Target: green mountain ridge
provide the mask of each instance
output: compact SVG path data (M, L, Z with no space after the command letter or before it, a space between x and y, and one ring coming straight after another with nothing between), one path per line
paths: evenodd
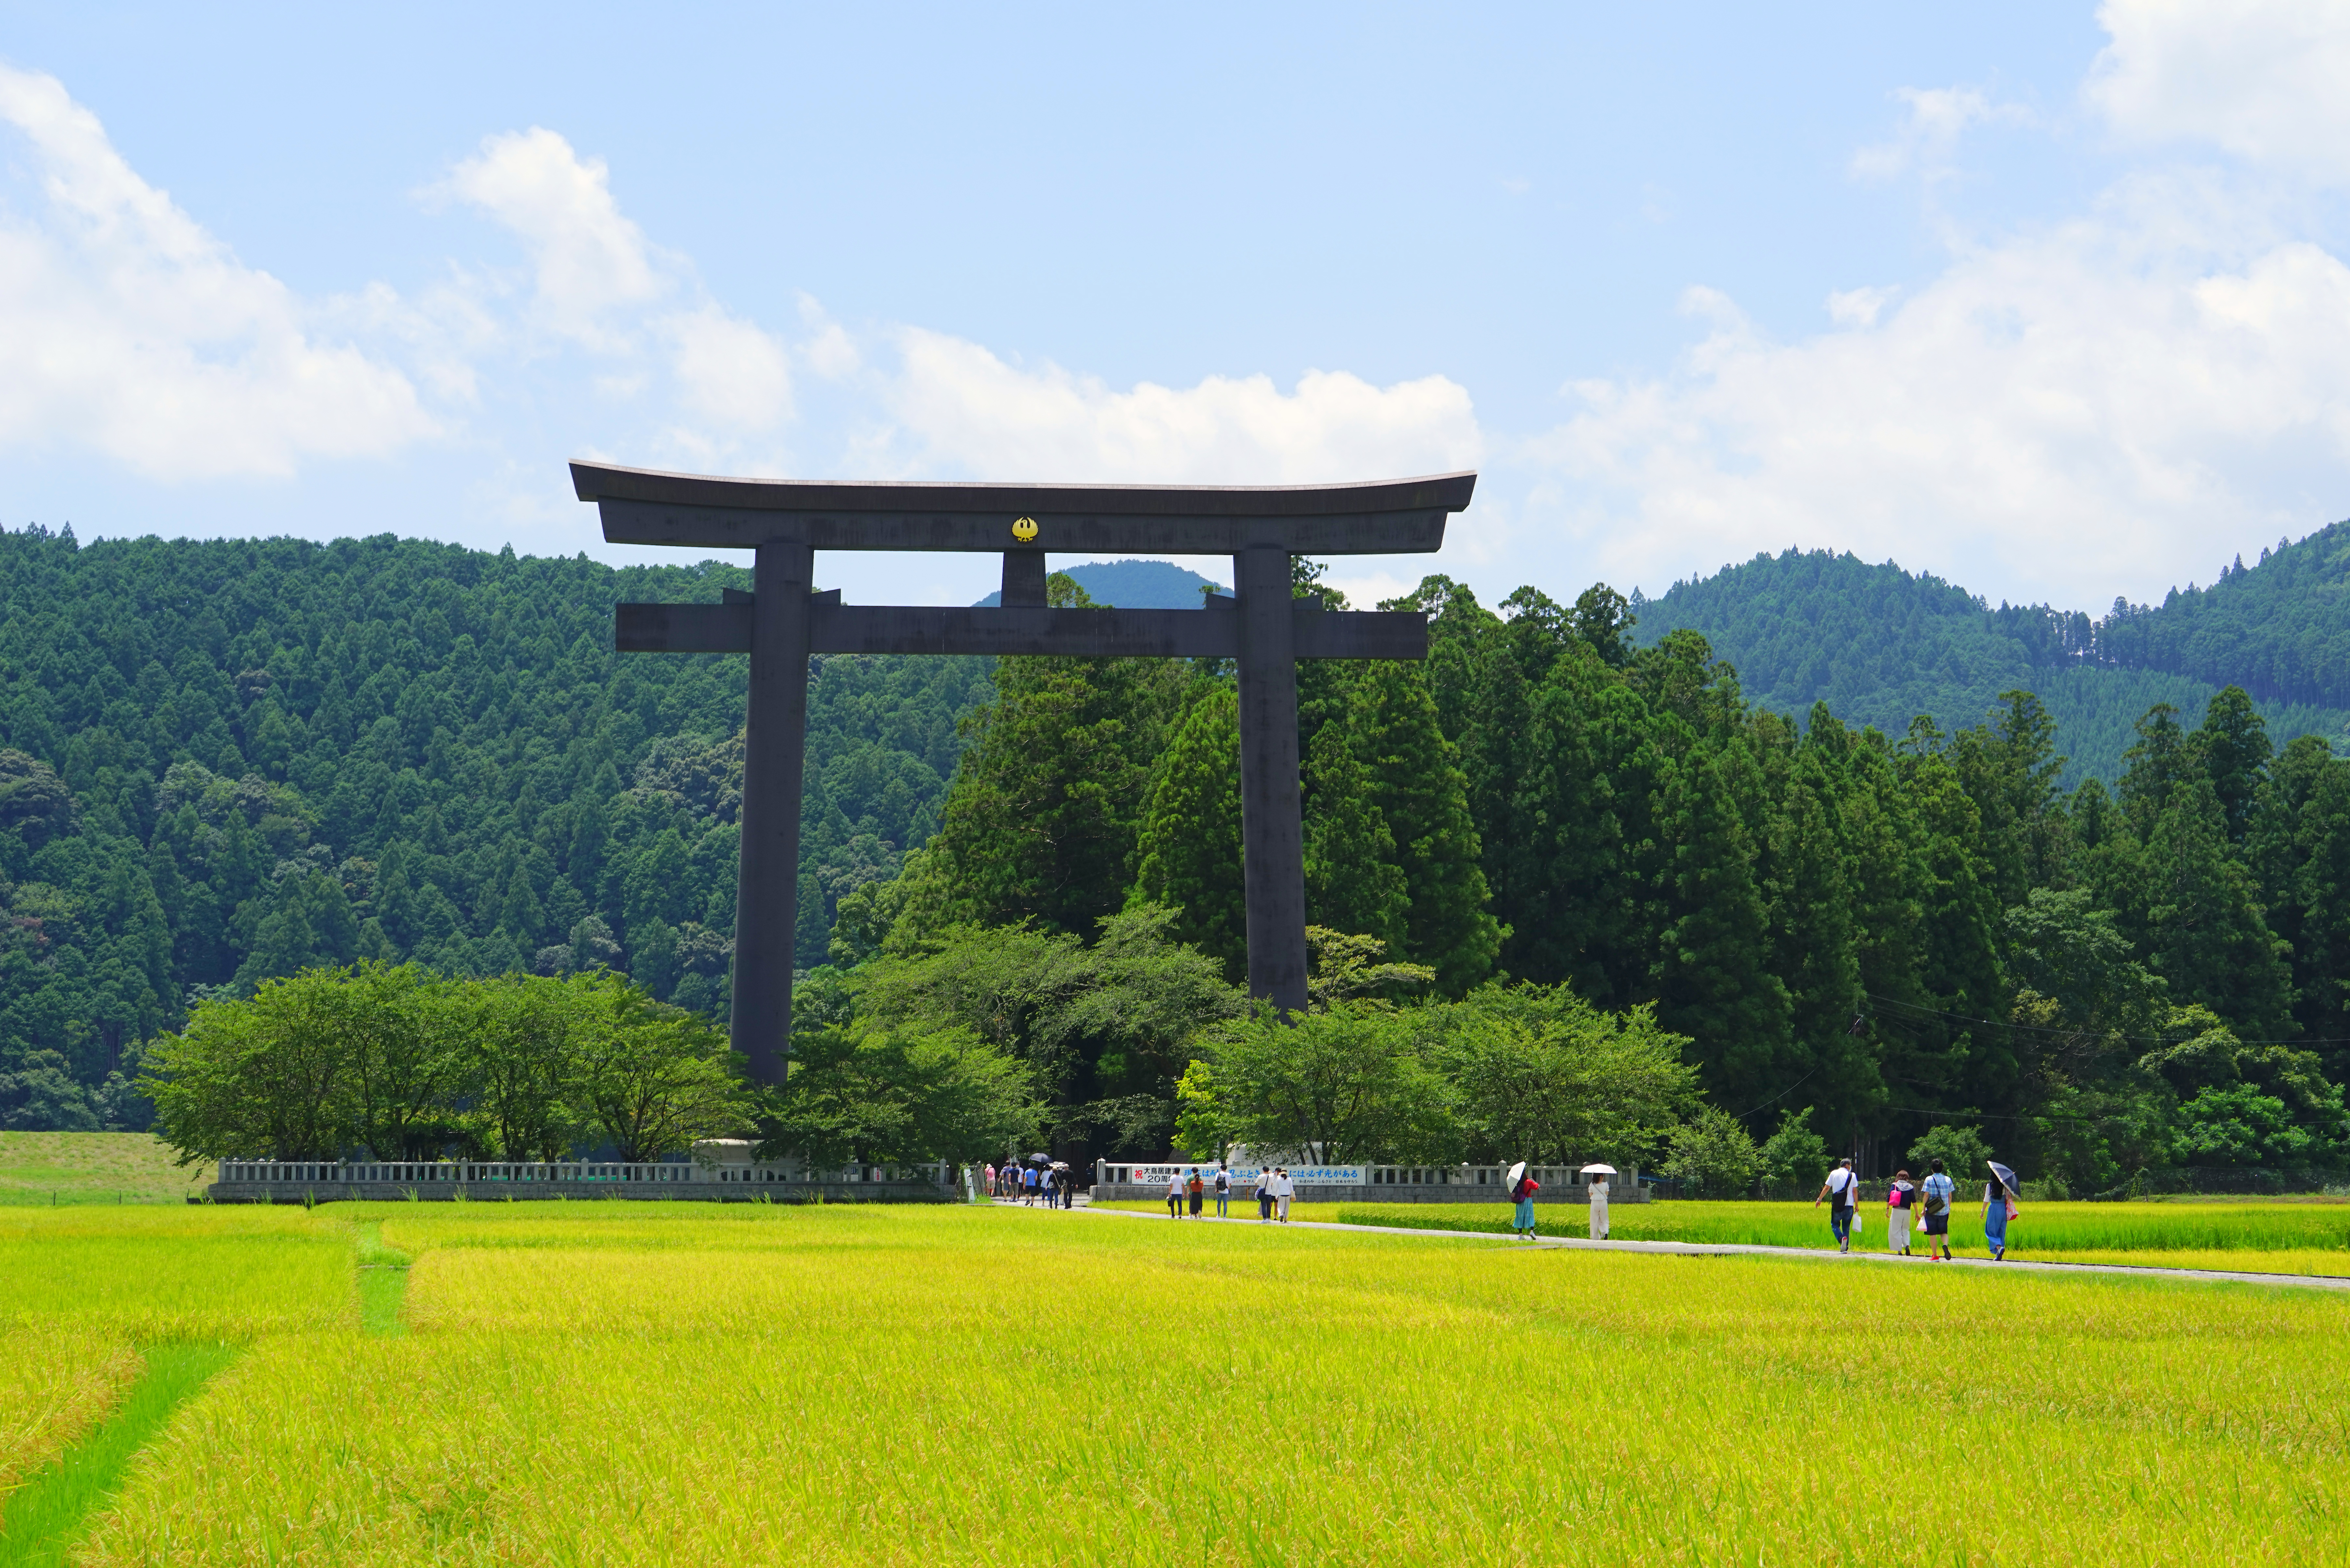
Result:
M134 1069L139 1042L176 1024L193 998L316 963L409 957L457 975L615 964L671 1001L724 1018L733 929L745 659L614 654L611 606L621 600L712 602L748 574L724 563L624 568L400 539L78 542L37 528L0 533L0 1123L75 1128L128 1115L104 1085ZM838 898L863 881L895 874L904 849L931 836L962 745L960 719L993 694L991 659L835 658L811 661L799 945L818 962Z
M1109 562L1091 562L1055 568L1076 582L1096 604L1133 608L1200 608L1202 588L1229 589L1197 573L1166 561L1122 559ZM976 601L976 607L993 607L1000 602L999 591Z
M2350 743L2350 522L2263 552L2257 565L2230 564L2211 586L2173 590L2159 606L2116 602L2103 618L2043 606L1996 606L1941 578L1833 552L1786 550L1679 583L1654 600L1634 595L1639 641L1651 646L1674 629L1697 629L1732 667L1752 701L1799 717L1823 701L1843 720L1899 735L1922 713L1945 731L1976 722L2010 689L2033 690L2057 719L2068 786L2085 777L2116 778L2137 722L2155 703L2168 703L2191 719L2226 685L2241 686L2256 702L2279 746L2298 735L2316 734L2341 750Z

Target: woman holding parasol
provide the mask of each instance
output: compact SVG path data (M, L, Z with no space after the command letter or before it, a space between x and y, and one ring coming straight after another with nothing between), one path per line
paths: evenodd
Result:
M1528 1172L1526 1163L1522 1160L1513 1165L1508 1171L1509 1192L1514 1207L1513 1234L1523 1234L1530 1242L1535 1239L1535 1223L1533 1199L1540 1185Z
M2018 1186L2016 1176L2011 1168L1996 1161L1987 1161L1990 1176L1984 1197L1983 1233L1993 1261L2002 1261L2007 1245L2007 1222L2020 1212L2013 1197Z

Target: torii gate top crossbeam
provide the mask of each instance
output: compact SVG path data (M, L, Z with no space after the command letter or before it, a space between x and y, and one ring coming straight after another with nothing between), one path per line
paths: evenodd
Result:
M1251 548L1276 548L1302 556L1427 553L1441 548L1447 515L1469 506L1477 475L1466 472L1364 483L1268 487L1077 485L758 480L682 474L574 462L570 466L578 499L598 504L607 542L744 549L771 542L828 550L1001 552L1021 547L1061 553L1139 552L1158 555L1227 555ZM1014 536L1014 523L1034 523L1035 531Z

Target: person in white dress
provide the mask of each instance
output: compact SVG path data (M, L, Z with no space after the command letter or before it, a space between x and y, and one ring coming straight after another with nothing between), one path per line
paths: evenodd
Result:
M1295 1190L1294 1180L1284 1166L1277 1172L1274 1189L1278 1203L1278 1217L1281 1223L1287 1223Z
M1608 1202L1608 1178L1603 1174L1593 1174L1588 1182L1589 1210L1589 1240L1605 1241L1608 1237L1609 1223Z

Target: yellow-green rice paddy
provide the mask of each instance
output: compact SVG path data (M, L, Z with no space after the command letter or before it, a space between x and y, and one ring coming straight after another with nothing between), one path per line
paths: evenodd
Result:
M20 1212L0 1223L0 1463L31 1496L40 1463L91 1427L161 1344L230 1343L82 1521L63 1560L79 1564L1129 1563L2305 1563L2349 1557L2350 1297L2311 1290L1937 1269L1827 1269L1800 1259L1660 1257L1513 1248L1507 1241L1167 1223L1039 1210L595 1204ZM411 1260L390 1309L360 1280ZM0 1500L0 1563L10 1561L10 1500Z

